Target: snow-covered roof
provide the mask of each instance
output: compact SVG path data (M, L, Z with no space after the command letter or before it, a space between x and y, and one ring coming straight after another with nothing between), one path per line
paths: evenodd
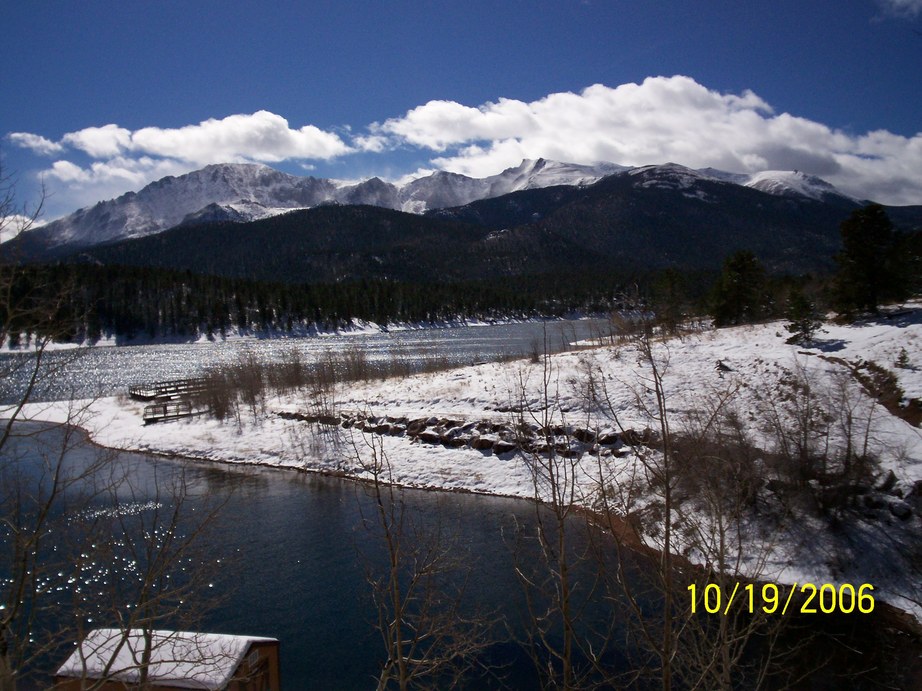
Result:
M151 659L147 666L149 683L193 689L223 689L231 680L235 671L253 643L276 642L276 639L222 634L153 630L151 634ZM96 629L91 631L57 672L57 676L98 679L104 677L130 683L139 682L141 673L145 641L142 630Z

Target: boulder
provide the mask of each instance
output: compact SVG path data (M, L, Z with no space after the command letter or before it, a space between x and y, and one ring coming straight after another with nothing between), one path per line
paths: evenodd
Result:
M407 424L406 431L407 435L412 436L416 436L426 429L427 425L425 419L418 419L411 421Z
M901 520L907 520L911 518L913 514L912 507L904 501L894 501L889 504L890 513Z
M433 430L427 429L419 433L416 438L420 441L427 443L434 444L440 443L440 437L439 433Z
M494 453L498 454L509 453L517 449L517 445L513 442L500 439L495 442L492 447Z
M494 437L487 435L472 437L470 444L472 448L479 450L492 450L493 446L498 440Z

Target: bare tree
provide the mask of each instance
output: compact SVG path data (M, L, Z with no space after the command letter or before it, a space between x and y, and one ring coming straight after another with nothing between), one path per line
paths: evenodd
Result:
M752 514L762 471L760 455L749 438L734 404L741 386L728 379L710 389L702 383L699 403L677 422L671 416L665 379L671 363L668 344L658 342L649 329L643 329L627 350L637 357L628 380L616 382L633 398L632 424L624 423L624 397L614 396L609 379L588 359L578 379L588 423L597 429L586 438L611 437L605 429L615 428L623 446L617 454L590 448L594 466L581 498L595 524L607 533L607 539L596 538L598 570L608 592L615 617L623 606L632 627L626 638L633 672L666 690L678 685L696 688L736 688L741 682L756 688L764 682L774 660L773 642L782 621L757 610L752 617L740 606L714 617L704 612L699 599L707 586L718 588L725 598L737 585L762 574L773 543L753 529ZM752 641L762 640L760 654L752 655Z
M94 622L105 616L117 625L150 630L157 622L174 618L187 593L200 584L195 570L190 568L191 552L202 530L178 531L187 492L183 484L161 492L151 509L138 513L125 512L124 492L131 487L109 451L88 445L80 426L88 423L91 404L87 401L65 404L62 424L31 423L29 405L36 405L39 390L53 379L69 358L58 359L58 365L50 366L46 355L51 344L68 332L59 310L66 301L69 285L53 285L34 278L37 274L8 257L0 262L0 343L21 345L21 352L0 355L0 660L0 691L12 691L35 672L35 663L50 664L50 654L79 635L95 610ZM0 233L26 233L38 220L42 201L31 210L16 207L15 180L0 173Z
M203 616L225 597L212 587L220 569L229 568L205 548L209 532L230 495L199 497L183 469L169 469L161 474L154 465L152 479L139 481L135 468L129 467L114 481L104 483L105 502L97 508L84 511L75 521L79 549L74 551L69 579L76 587L70 590L72 602L66 609L73 612L77 638L82 640L90 630L103 626L119 634L102 669L89 670L83 657L84 689L96 689L125 670L123 649L130 646L132 662L129 668L144 687L151 665L169 660L172 638L161 633L165 630L197 630ZM202 649L195 657L197 664L214 664L216 652ZM92 650L78 652L97 655Z
M60 520L59 504L66 500L75 501L72 490L100 465L94 462L82 468L67 466L68 453L78 441L78 435L71 425L63 425L54 436L43 435L34 427L23 425L24 412L40 382L54 373L43 363L47 347L61 331L56 316L64 295L62 290L22 280L23 269L10 258L0 261L0 344L20 344L20 333L35 335L23 354L0 356L0 528L0 690L12 691L25 668L48 648L49 642L36 635L35 624L43 614L44 596L53 585L52 572L47 563L49 538ZM18 207L15 192L15 180L0 169L0 235L5 239L28 231L36 223L41 211L43 196L34 208ZM85 412L84 408L72 405L68 413L68 422L77 421Z
M95 449L81 463L70 460L72 451L84 442L82 433L72 425L41 427L22 422L12 429L0 451L0 585L0 687L5 691L12 691L34 661L51 651L72 629L64 620L54 631L46 626L58 610L57 594L67 586L62 540L68 532L68 510L80 510L95 497L88 480L108 465L109 453ZM72 419L78 419L77 411L72 412Z
M491 644L491 620L482 613L467 611L464 598L467 579L471 568L439 518L426 517L427 524L435 521L435 528L424 529L423 521L408 508L395 483L381 438L360 434L361 440L351 439L354 457L368 478L367 490L373 506L371 515L363 516L364 527L384 550L386 561L383 569L378 569L374 559L366 555L366 574L377 613L377 628L383 644L383 659L377 681L377 689L400 688L453 688L461 682L464 675L479 665L478 655Z
M518 445L525 450L535 504L534 536L522 525L517 532L516 572L524 590L528 610L525 625L525 644L544 687L566 689L595 688L616 680L626 681L612 670L605 668L605 656L610 651L616 629L614 618L597 612L602 600L602 582L588 534L595 528L584 520L587 501L583 464L584 444L573 437L576 426L587 430L589 421L589 407L584 418L577 415L571 420L561 401L561 387L573 382L562 382L550 356L546 332L543 350L529 365L524 363L519 370L514 409L515 424L520 436ZM538 374L537 395L532 394L535 383L529 381L529 373ZM588 378L582 384L591 389L594 383Z

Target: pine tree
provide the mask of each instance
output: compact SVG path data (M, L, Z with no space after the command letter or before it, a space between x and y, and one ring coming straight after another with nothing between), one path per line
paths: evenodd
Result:
M812 341L816 333L822 325L823 321L814 303L800 289L794 288L789 296L785 315L789 322L785 325L785 329L792 334L786 341L790 344L802 345Z
M713 294L712 311L716 326L735 325L754 322L764 317L767 311L766 286L766 277L764 268L752 252L743 249L727 257Z
M881 303L890 300L900 300L905 298L908 281L906 272L907 264L899 251L900 239L883 207L877 204L872 204L855 211L840 225L843 248L836 258L839 268L835 284L835 303L837 311L843 314L850 314L856 311L867 311L876 313Z

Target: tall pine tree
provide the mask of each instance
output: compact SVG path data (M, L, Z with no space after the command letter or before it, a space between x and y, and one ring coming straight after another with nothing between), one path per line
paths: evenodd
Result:
M883 207L877 204L871 204L853 212L840 226L843 248L836 258L839 268L836 278L834 299L836 310L843 314L851 314L857 311L877 312L882 302L905 299L908 283L906 260L898 250L900 237L894 230L893 226Z

